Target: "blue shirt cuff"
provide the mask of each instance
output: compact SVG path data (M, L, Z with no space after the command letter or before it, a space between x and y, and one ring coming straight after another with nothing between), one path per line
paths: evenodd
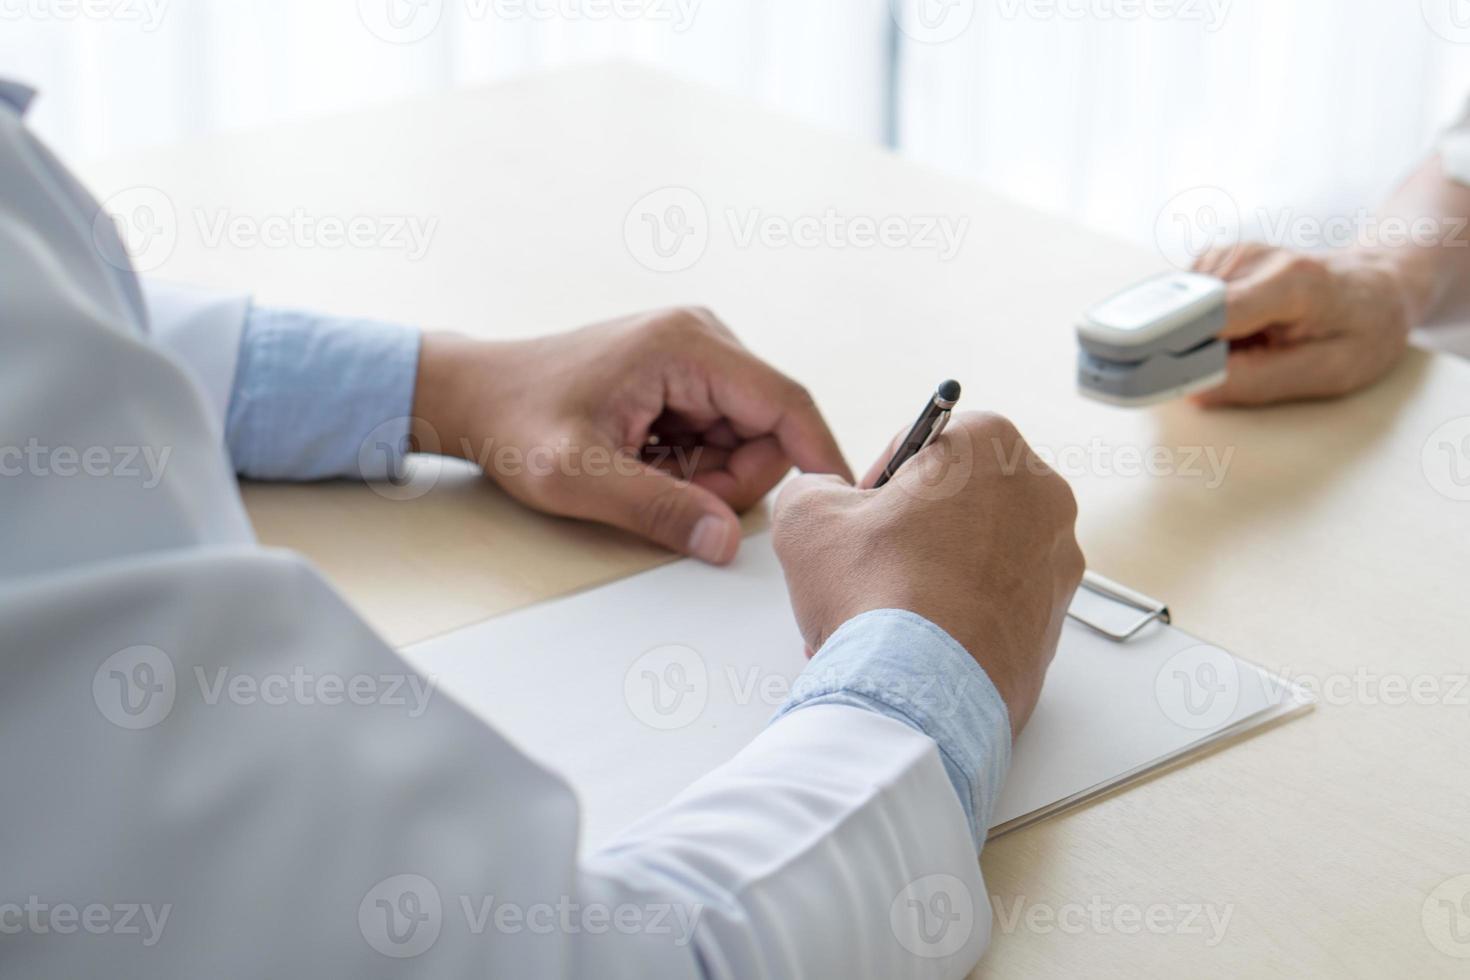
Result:
M793 693L776 717L813 705L842 704L870 710L902 722L933 739L968 820L978 853L985 839L1010 762L1011 732L1007 706L985 671L963 647L941 628L912 612L886 609L867 612L848 621L831 636L794 685Z
M407 448L419 355L420 333L412 328L373 321L324 317L301 312L253 307L246 318L226 421L226 443L237 474L259 480L305 481L344 478L368 480L390 478L400 471Z

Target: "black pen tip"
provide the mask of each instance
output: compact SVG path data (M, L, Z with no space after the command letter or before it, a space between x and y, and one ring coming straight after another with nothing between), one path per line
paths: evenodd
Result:
M953 379L942 382L937 391L938 397L947 402L956 402L960 398L961 392L961 384Z

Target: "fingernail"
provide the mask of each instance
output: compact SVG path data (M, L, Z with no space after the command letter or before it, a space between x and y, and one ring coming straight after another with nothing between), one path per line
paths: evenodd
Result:
M728 522L720 517L713 515L706 515L697 522L689 539L688 551L692 556L713 564L719 564L725 561L730 531Z

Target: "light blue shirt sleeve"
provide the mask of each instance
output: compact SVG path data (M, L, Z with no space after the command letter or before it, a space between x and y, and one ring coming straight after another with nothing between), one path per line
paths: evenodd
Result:
M934 740L969 822L977 851L982 847L1010 762L1011 733L1008 709L988 675L969 653L944 630L912 612L887 609L867 612L848 621L831 636L794 685L792 695L776 717L813 705L842 704L874 711L908 725Z
M419 354L421 332L408 327L375 321L326 317L302 312L253 307L246 318L226 421L226 444L237 473L250 479L283 481L309 481L339 478L372 480L390 478L400 473L408 441Z

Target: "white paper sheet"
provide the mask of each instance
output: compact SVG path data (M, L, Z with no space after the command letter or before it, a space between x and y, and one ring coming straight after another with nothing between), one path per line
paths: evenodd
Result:
M738 752L781 705L806 662L768 533L747 538L734 566L722 570L684 560L596 589L531 607L412 646L403 652L421 671L539 760L562 773L578 791L584 806L584 845L593 847ZM1179 630L1156 625L1126 644L1116 644L1069 620L1040 703L1014 749L1011 771L992 826L1007 831L1208 743L1304 706L1304 693Z

